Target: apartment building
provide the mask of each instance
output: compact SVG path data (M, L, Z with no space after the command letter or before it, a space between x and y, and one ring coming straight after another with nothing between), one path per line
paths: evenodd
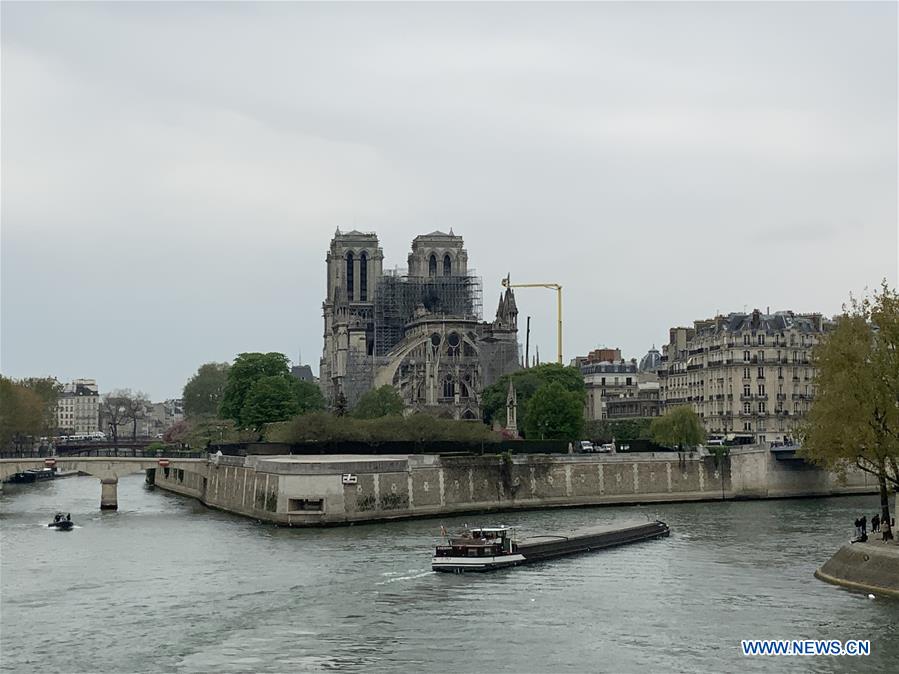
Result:
M663 407L690 405L702 419L711 437L741 438L753 442L784 442L794 438L797 426L808 410L815 393L814 385L815 369L811 361L811 350L833 323L818 314L797 314L791 311L763 313L757 309L751 313L736 313L694 322L693 327L676 327L669 330L669 343L664 345L659 369L660 397Z
M64 385L57 401L57 425L61 435L77 435L93 433L99 430L99 393L95 379L77 379Z

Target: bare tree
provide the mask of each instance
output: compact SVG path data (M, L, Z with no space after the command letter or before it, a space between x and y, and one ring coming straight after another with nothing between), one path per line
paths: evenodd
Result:
M119 426L127 422L128 418L126 414L128 407L128 402L132 397L131 391L127 389L123 390L116 390L104 395L100 404L100 411L112 438L114 447L118 442Z
M137 429L138 421L146 417L151 403L148 395L140 391L134 394L128 391L128 395L124 397L124 405L125 409L124 416L125 420L132 422L132 440L136 440Z

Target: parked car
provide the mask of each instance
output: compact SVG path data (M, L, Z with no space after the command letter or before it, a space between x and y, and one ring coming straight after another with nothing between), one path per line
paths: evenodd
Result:
M614 453L615 449L614 444L608 443L601 445L596 451L603 453Z
M587 440L583 440L579 442L579 452L586 453L591 453L596 451L594 446L592 442Z

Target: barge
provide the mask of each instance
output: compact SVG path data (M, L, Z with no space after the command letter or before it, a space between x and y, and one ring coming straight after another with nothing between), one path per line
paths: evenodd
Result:
M517 540L512 529L505 526L470 528L457 535L445 535L446 543L437 546L432 561L432 570L445 572L485 571L524 564L668 536L671 532L664 522L656 521L651 523L633 524L621 527L597 527L579 530L563 535L543 535Z
M56 472L50 468L45 468L41 469L29 469L16 473L9 477L7 481L11 483L33 483L39 481L51 480L56 478Z

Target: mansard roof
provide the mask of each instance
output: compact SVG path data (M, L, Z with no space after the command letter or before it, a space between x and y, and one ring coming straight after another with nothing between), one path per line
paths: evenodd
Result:
M697 332L714 332L723 331L737 333L748 330L752 331L770 333L779 333L789 329L807 333L820 332L821 316L813 314L795 314L791 311L779 311L768 315L757 310L751 313L733 313L706 321L697 322Z

